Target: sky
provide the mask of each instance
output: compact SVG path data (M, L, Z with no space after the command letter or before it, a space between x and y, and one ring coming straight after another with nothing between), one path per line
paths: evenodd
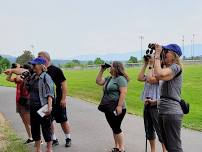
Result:
M142 44L145 49L150 42L156 42L160 44L175 43L182 45L182 36L184 35L185 44L190 44L192 39L192 35L195 34L194 43L202 43L202 0L115 0L0 0L0 54L7 54L17 56L21 54L23 49L32 50L36 56L38 51L44 50L49 52L52 58L57 59L66 59L81 55L96 54L121 53L136 51L141 49L140 36L144 37Z

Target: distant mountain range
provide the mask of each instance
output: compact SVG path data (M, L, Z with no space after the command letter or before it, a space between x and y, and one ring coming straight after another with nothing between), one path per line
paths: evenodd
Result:
M53 59L53 61L52 61L54 65L61 65L71 61L72 59L76 59L84 62L92 60L94 60L98 57L99 57L104 60L109 61L117 60L121 61L125 61L129 60L130 56L134 56L138 58L139 60L141 57L141 51L129 51L131 52L121 53L111 53L103 55L96 54L92 54L86 55L76 56L72 58L66 59L68 60ZM194 47L194 53L193 51L193 47L190 45L185 45L183 53L185 57L190 57L194 55L195 56L201 56L202 54L202 44L195 44ZM10 62L15 62L17 57L16 57L9 55L1 55L4 57L8 59L9 59ZM142 53L142 55L144 55L146 48Z
M94 60L98 57L99 57L104 60L110 61L115 60L125 61L129 60L130 56L134 56L138 58L139 59L141 59L141 52L140 50L138 51L134 51L123 53L111 53L103 55L94 54L84 55L79 56L72 58L75 59L81 60L85 61ZM195 56L201 56L202 54L202 44L198 44L194 45L194 53L193 51L193 47L190 45L188 45L184 46L184 52L182 49L182 51L184 55L184 56L188 57ZM147 49L143 50L142 55L144 55L146 50Z

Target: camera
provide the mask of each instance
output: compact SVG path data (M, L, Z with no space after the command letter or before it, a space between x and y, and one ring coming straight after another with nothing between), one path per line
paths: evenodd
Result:
M27 79L25 78L31 77L31 73L28 71L23 72L20 76L22 79Z
M104 69L110 68L112 66L110 64L106 63L105 63L100 66Z
M23 72L20 77L23 79L25 79L29 77L31 77L34 72L32 67L33 66L29 64L25 64L21 67L24 69L27 69L28 71Z
M164 48L162 48L162 53L161 51L160 57L161 61L164 61L165 60L165 56L168 52L168 50ZM155 51L155 44L153 43L149 43L148 48L151 50Z

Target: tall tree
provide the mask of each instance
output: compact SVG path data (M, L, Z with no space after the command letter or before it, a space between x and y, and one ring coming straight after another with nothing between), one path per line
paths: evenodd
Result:
M31 61L34 57L35 56L31 53L32 52L28 50L24 50L22 55L18 57L17 56L16 63L17 63L21 65L25 64L29 61Z

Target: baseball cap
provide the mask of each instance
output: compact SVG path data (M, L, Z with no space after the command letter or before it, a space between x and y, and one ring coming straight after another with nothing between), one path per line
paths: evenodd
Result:
M178 55L179 57L183 54L182 53L180 46L176 44L168 44L170 45L162 46L165 50L166 49L172 51Z
M40 57L36 58L29 62L29 63L33 65L34 64L46 64L46 60L44 58Z

